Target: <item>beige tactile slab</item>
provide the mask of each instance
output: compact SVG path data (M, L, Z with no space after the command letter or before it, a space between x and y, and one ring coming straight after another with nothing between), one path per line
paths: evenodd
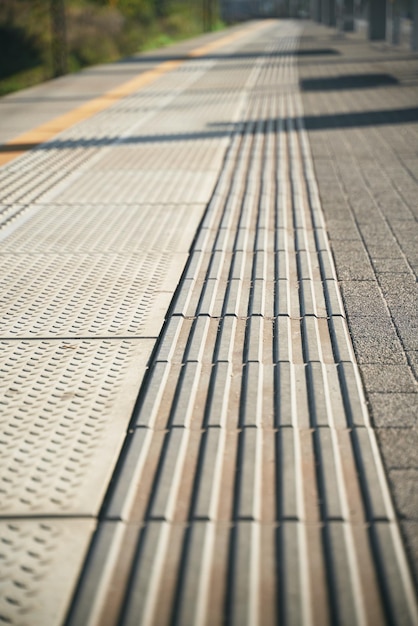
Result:
M18 203L26 203L33 202L69 176L75 168L82 167L84 163L89 161L97 151L93 149L83 150L77 147L73 150L56 150L51 146L35 150L22 157L23 162L19 168L12 163L1 170L2 178L0 186L0 201L9 206Z
M238 92L219 99L212 98L205 106L196 107L192 94L186 95L182 103L181 95L193 86L215 63L214 59L189 60L185 69L181 67L160 77L157 82L126 98L88 120L75 125L54 138L2 168L0 200L6 204L27 203L38 201L49 202L75 181L74 194L78 186L77 181L84 170L95 171L112 147L125 144L132 146L140 145L142 141L161 139L171 141L181 140L183 131L188 130L189 135L182 138L201 141L206 137L211 144L214 138L219 139L219 131L205 131L208 124L230 119L240 107L242 95ZM151 181L148 187L149 201L155 202L155 191L149 186L156 182L164 202L169 196L165 192L175 189L178 198L183 198L172 183L169 175L163 186L160 181ZM101 189L106 186L106 177L99 178L98 187L85 186L84 195L92 190L99 194L103 191L106 202L109 192ZM226 145L218 141L212 168L219 168ZM206 171L200 175L207 178L208 190L212 180ZM154 159L164 158L164 154L154 150ZM191 177L186 186L192 187L197 177ZM187 126L182 130L181 123L186 116ZM112 183L112 189L119 184L117 180ZM182 160L186 166L189 156ZM230 131L221 131L227 137ZM144 165L145 153L140 159ZM171 136L175 127L177 135ZM168 164L166 152L165 156L166 168ZM150 173L144 172L145 180ZM69 203L74 200L70 193ZM249 67L244 74L251 72ZM190 175L187 169L183 174Z
M4 301L1 310L0 338L69 337L157 337L175 287L187 258L186 253L173 255L151 251L127 256L115 254L80 255L40 254L3 254L1 258L5 278L3 287Z
M88 203L96 202L100 204L131 203L136 204L157 203L196 204L208 202L217 178L217 172L197 171L191 172L186 169L150 171L146 170L140 171L136 169L131 171L123 170L116 170L96 172L76 173L62 185L45 194L41 195L38 201L42 203L52 202L59 204L78 204L84 200Z
M40 145L0 168L0 181L6 181L11 187L16 185L19 177L24 182L34 179L34 173L39 174L38 170L48 169L53 182L56 173L61 169L65 172L70 171L75 167L81 166L97 154L97 147L85 145L72 145L70 141L66 142L57 140L53 140Z
M11 341L0 340L1 358L1 420L3 436L1 446L0 515L93 515L97 513L120 450L143 376L154 344L153 340L102 340L77 339L73 340L39 341L33 340Z
M138 138L137 143L128 139L111 150L93 165L93 171L131 170L140 170L181 169L189 171L196 171L197 176L199 170L209 171L213 169L218 170L220 160L223 156L227 139L211 139L208 132L208 138L200 139L194 139L193 134L185 135L183 140L179 134L178 140L175 136L166 136L162 133L154 137L144 135Z
M47 254L121 255L126 256L141 254L145 251L153 251L167 255L178 252L185 253L189 251L191 241L203 215L204 205L175 205L171 204L157 205L125 204L93 204L83 203L76 205L44 205L27 207L34 213L23 228L16 230L0 242L0 254L26 255Z
M24 626L60 626L63 622L71 600L76 575L83 561L96 524L94 520L64 520L43 518L36 520L9 519L0 521L0 557L1 563L0 586L0 618L3 623Z
M4 230L8 227L12 226L19 219L24 215L27 210L27 205L23 204L13 203L9 205L7 204L2 204L0 210L0 238L2 238Z

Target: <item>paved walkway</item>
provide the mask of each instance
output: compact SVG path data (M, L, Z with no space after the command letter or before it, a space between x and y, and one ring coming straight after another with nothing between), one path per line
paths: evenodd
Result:
M4 305L1 329L2 419L0 529L2 569L0 580L0 621L18 625L215 624L418 624L413 577L417 562L417 424L418 390L416 376L417 164L417 55L366 44L354 35L341 39L331 30L308 23L264 21L237 28L127 63L128 85L123 63L99 71L107 95L94 94L95 105L77 91L77 78L62 79L81 110L59 105L60 122L37 118L43 126L34 133L24 115L33 91L2 100L8 107L7 123L23 134L2 153L11 158L0 171L0 249ZM22 105L13 119L12 98ZM36 145L49 132L50 143Z
M371 45L356 36L338 39L330 29L315 27L305 29L300 45L299 68L305 117L327 229L339 279L351 335L365 390L369 409L376 432L402 528L414 564L415 580L418 581L418 388L418 295L417 286L418 262L418 55L382 44Z

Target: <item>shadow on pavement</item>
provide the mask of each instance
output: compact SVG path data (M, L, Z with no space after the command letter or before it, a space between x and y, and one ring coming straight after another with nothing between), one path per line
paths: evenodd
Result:
M195 60L198 61L211 59L216 60L230 60L253 59L277 57L294 57L317 56L340 55L339 51L333 48L313 48L311 49L274 51L272 52L251 52L224 54L220 53L206 54L201 55L195 57L189 54L179 55L155 55L133 56L117 61L118 65L127 63L131 64L152 63L156 63L168 61L191 61Z
M0 146L0 153L4 153L20 151L27 151L35 148L39 150L75 149L108 146L117 142L119 146L123 146L180 141L209 140L228 136L240 128L243 128L243 123L222 123L208 124L209 130L195 133L179 133L135 136L120 138L116 135L107 137L71 139L64 140L58 139L43 143L13 143ZM331 113L326 115L308 116L303 117L305 128L311 131L329 129L334 129L414 123L418 122L418 107L399 109L377 110L349 113ZM251 120L245 123L245 131L254 133L261 132L265 133L267 120ZM296 119L292 121L296 123Z
M331 77L319 77L311 79L304 79L300 80L300 88L304 91L325 91L363 89L382 87L395 86L399 85L399 81L390 74L377 73L369 74L359 74Z
M338 128L377 126L399 124L418 123L418 107L416 108L395 109L367 111L351 113L339 113L304 117L304 122L306 129L311 131Z

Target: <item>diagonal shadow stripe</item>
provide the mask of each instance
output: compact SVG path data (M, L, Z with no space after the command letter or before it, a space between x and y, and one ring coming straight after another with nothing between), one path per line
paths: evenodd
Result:
M418 106L409 108L367 111L352 113L333 113L325 115L313 115L304 117L305 128L310 131L342 128L376 126L399 124L408 124L418 122ZM135 136L128 137L117 143L121 145L131 145L212 139L225 137L231 134L238 124L234 123L209 124L210 130L193 133L181 133ZM108 146L118 139L117 135L108 137L55 140L40 144L36 142L28 142L0 145L0 153L17 152L24 152L34 148L38 150L59 150ZM252 132L257 133L257 120L251 120L254 124Z
M304 79L300 81L300 88L304 91L332 91L358 89L367 89L380 87L395 86L399 85L399 81L390 74L376 73L370 73L366 74L359 74L331 77L321 77L310 79Z

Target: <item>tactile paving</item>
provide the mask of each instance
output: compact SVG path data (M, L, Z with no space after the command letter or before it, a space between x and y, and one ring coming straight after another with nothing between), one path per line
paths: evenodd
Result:
M187 257L185 253L175 256L149 252L129 255L24 255L1 255L4 274L3 287L4 300L1 312L1 327L0 336L4 338L27 337L31 338L40 337L144 337L157 336L172 296L172 285L179 276ZM174 268L169 264L175 260Z
M37 520L26 520L18 519L0 520L0 560L1 564L0 585L0 621L4 624L41 626L48 624L59 624L63 622L70 603L75 577L79 569L95 527L94 520L62 520L45 518Z
M2 357L1 376L2 449L0 459L0 515L63 514L93 515L97 513L115 462L119 452L136 398L138 386L141 382L153 347L153 340L103 340L97 341L77 339L58 341L0 341Z
M76 205L44 205L27 207L35 213L25 225L7 236L0 244L0 255L36 255L43 254L47 251L49 255L79 255L118 255L124 257L134 254L137 261L141 261L140 254L144 263L147 259L144 251L154 252L154 258L164 264L169 255L175 253L187 253L190 247L190 242L200 222L204 209L204 205L126 205L83 204ZM147 275L142 280L149 280L149 267Z
M260 58L249 94L244 124L235 132L220 181L210 203L144 384L116 483L111 490L103 519L128 522L131 556L119 594L119 608L112 607L115 624L169 623L288 624L381 623L387 619L413 624L416 619L416 605L383 468L364 399L329 247L299 100L294 56L299 29L295 26L260 48L269 52ZM104 522L99 532L104 545L91 551L92 563L113 552L112 531L120 543L112 566L118 569L128 554L115 525ZM109 604L106 599L110 583L88 564L84 579L95 588L105 613ZM81 589L72 616L88 615L87 597ZM272 84L278 88L267 99L264 90Z
M5 381L6 409L11 415L5 436L12 442L3 488L7 515L96 515L111 477L98 526L65 622L69 626L151 624L344 624L417 623L416 602L384 471L363 395L327 237L298 90L295 54L301 26L286 20L252 35L235 58L220 54L207 62L185 65L162 80L146 102L151 112L159 96L173 108L160 115L162 136L166 136L172 123L183 132L195 90L201 100L204 89L242 89L239 107L224 127L233 96L224 110L210 93L217 119L210 120L209 109L197 110L189 122L194 138L189 149L211 145L204 166L181 178L180 170L164 169L173 151L161 142L161 153L147 148L151 168L135 181L133 163L136 146L113 142L122 160L115 168L102 114L92 124L71 130L74 139L97 132L104 151L45 195L23 225L5 238L1 255L16 277L8 299L22 315L5 322L9 339L0 343L8 356ZM187 264L157 343L143 334L140 294L148 292L154 276L166 296L174 291L186 258ZM166 252L163 235L169 215L178 215L178 233L195 207L194 221L210 199L189 258L187 238L181 240L174 270L175 234L168 230ZM132 109L115 124L130 129L135 97L118 104ZM154 239L144 223L152 225L156 206L162 234ZM149 306L155 334L166 313ZM221 172L215 174L223 152L215 150L215 138L228 148ZM48 253L41 250L50 229L54 239ZM74 576L59 597L62 602L74 588ZM185 137L172 137L186 152ZM17 413L12 406L17 393L21 396ZM58 320L56 328L48 322L50 312ZM156 140L152 124L144 134ZM54 232L54 215L63 228ZM120 309L107 300L108 289ZM49 316L39 311L43 300ZM123 442L116 473L112 473Z
M181 102L180 97L184 91L191 88L215 63L215 59L191 59L186 65L161 76L157 82L122 100L88 120L78 124L5 166L0 173L1 188L0 201L6 205L25 204L37 201L49 202L63 191L72 187L72 194L76 193L79 177L106 154L106 149L126 142L130 145L141 145L142 141L164 139L174 141L181 138L183 119L188 118L188 130L192 132L192 139L201 139L207 125L218 121L222 111L222 119L230 119L239 103L240 95L210 101L204 106L196 107L189 95ZM167 172L165 181L152 178L147 187L149 172L128 181L135 187L139 178L139 188L135 192L140 201L154 202L157 190L165 202L176 201L206 202L215 181L208 172L201 172L201 177L207 179L206 192L200 189L203 179L196 180L196 176L192 177L184 169L173 176L176 181L172 184L173 173ZM109 180L109 176L100 176L97 187L87 184L81 198L81 202L92 190L95 201L97 194L103 193L105 202L119 181ZM219 144L213 167L220 167L222 158L222 148ZM187 200L190 194L185 191L190 187L197 199ZM126 187L126 180L118 190L123 192ZM183 196L176 188L183 185ZM73 202L75 196L70 194L68 202ZM145 182L145 193L139 194ZM171 137L174 127L178 135ZM190 177L184 186L184 177ZM124 201L116 196L115 201ZM110 190L105 186L110 183Z
M340 521L306 525L296 520L273 524L244 520L231 524L204 520L181 524L150 520L145 526L136 526L105 522L100 528L96 550L89 562L81 596L70 615L69 625L84 623L93 617L98 625L105 614L111 623L127 625L143 622L165 624L177 619L179 623L192 624L200 620L207 623L254 624L300 623L335 624L340 619L350 624L365 623L384 623L385 615L374 571L375 554L370 543L368 525L350 526ZM390 608L407 623L413 624L407 610L408 601L401 591ZM99 607L92 616L92 602L89 574L100 584ZM401 574L395 554L391 553L382 570L384 575ZM388 525L377 523L376 528L380 541L392 545L393 538L384 532ZM359 568L353 561L353 542L361 550ZM331 586L332 602L328 601L327 580ZM113 560L116 553L124 556L118 564ZM108 588L112 589L112 602L108 598ZM277 560L282 565L277 572ZM366 585L367 593L362 592Z
M217 63L216 58L194 59L170 74L162 75L155 83L21 156L1 169L0 255L2 268L2 321L0 329L2 412L0 511L1 529L0 621L25 626L62 625L95 523L80 518L97 516L123 443L140 386L158 334L187 259L188 251L218 176L234 125L221 126L239 115L244 97L240 88L251 72L251 66L242 69L232 83L211 94L202 89L202 79Z
M84 173L76 172L65 184L39 196L39 203L47 203L51 202L68 204L73 203L78 204L83 201L90 203L96 202L101 204L131 203L135 204L144 203L193 204L206 203L210 200L211 194L217 178L217 172L197 171L191 172L185 169L150 171L132 170L106 170L102 172L91 171Z

